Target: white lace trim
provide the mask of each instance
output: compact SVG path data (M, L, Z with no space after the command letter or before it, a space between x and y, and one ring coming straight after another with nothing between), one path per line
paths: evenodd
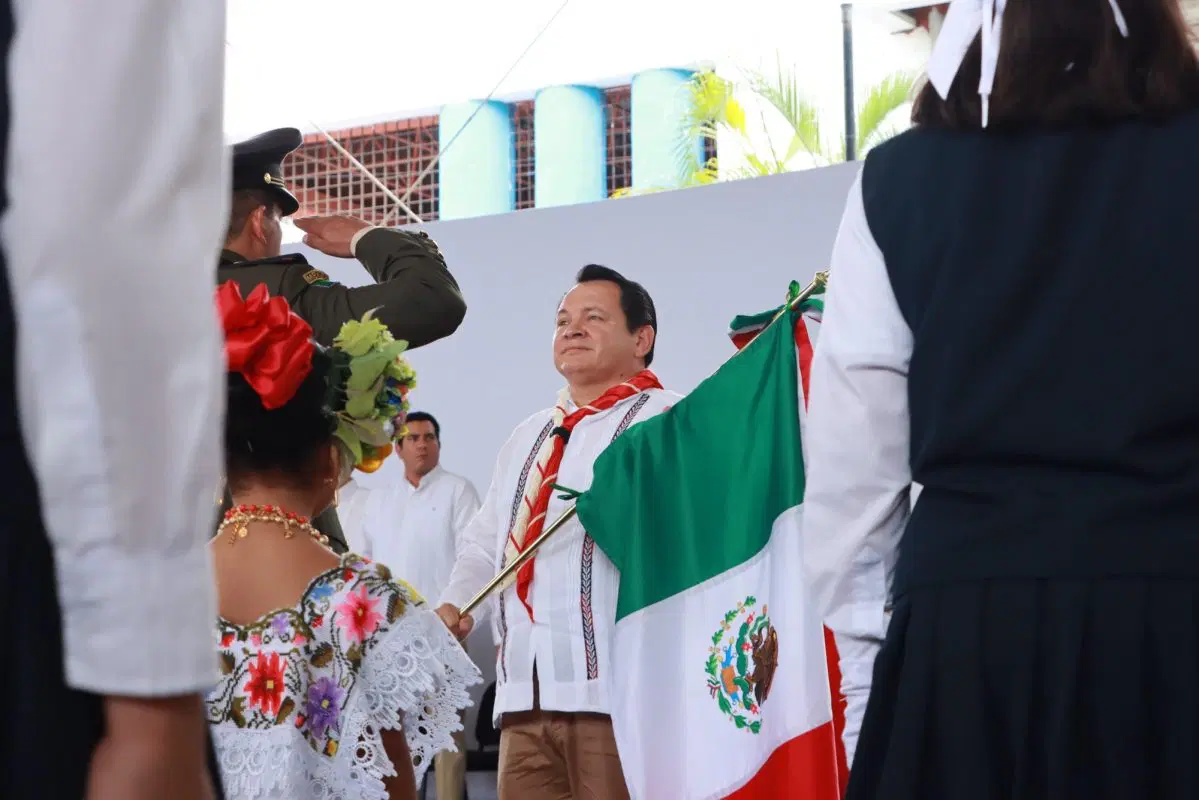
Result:
M239 728L227 723L212 728L227 800L389 800L382 779L397 773L382 744L381 731L403 729L412 758L418 786L434 754L453 748L452 734L462 728L460 711L472 704L466 688L482 681L480 673L432 610L424 607L410 609L388 631L384 632L364 660L341 719L343 747L332 757L316 753L297 729L282 726L259 730Z

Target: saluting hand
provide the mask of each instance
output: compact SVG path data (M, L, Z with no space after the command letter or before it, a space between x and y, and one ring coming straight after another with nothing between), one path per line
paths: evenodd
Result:
M367 221L347 215L331 215L329 216L310 216L294 220L294 224L306 233L302 243L327 255L344 258L352 258L351 242L358 232L371 226Z

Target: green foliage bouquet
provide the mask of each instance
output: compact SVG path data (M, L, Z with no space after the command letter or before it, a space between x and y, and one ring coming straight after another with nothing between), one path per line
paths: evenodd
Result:
M409 407L406 395L415 387L415 372L403 355L409 343L394 338L388 329L368 312L361 320L345 322L335 339L330 354L334 360L330 407L335 410L337 421L336 436L346 450L352 466L364 472L375 472L405 433L405 419Z

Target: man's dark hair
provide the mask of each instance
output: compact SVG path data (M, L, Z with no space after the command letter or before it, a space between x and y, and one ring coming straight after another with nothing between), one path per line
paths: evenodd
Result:
M440 425L434 416L429 413L421 411L417 411L407 414L406 419L406 423L420 422L423 421L431 423L434 430L435 437L440 443Z
M256 189L237 190L233 193L228 226L226 236L226 243L240 235L244 230L250 216L257 207L265 207L269 213L281 207L271 194L264 190Z
M1199 107L1199 63L1178 0L1118 0L1130 34L1123 38L1107 0L1009 0L1003 15L1002 40L989 107L989 128L1049 127L1104 123L1138 117L1161 119ZM920 91L913 108L912 122L923 127L959 130L981 129L981 99L978 93L981 59L980 41L975 38L944 101L929 83Z
M620 291L621 308L626 318L626 325L631 334L647 324L657 335L657 321L655 305L650 295L642 285L626 278L619 272L603 265L589 264L582 268L576 276L576 283L603 281L611 282L617 285ZM647 367L652 363L656 341L645 355L644 362Z

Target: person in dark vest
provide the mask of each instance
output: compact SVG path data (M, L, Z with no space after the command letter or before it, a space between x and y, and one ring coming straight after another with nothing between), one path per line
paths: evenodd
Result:
M1176 800L1199 797L1199 377L1193 350L1199 233L1190 196L1199 179L1199 64L1177 0L957 0L948 10L913 112L914 128L871 150L850 193L830 264L830 286L810 383L804 530L805 562L817 606L838 637L844 681L869 690L864 714L847 712L848 800Z
M306 234L303 243L329 256L357 259L376 282L353 288L330 281L328 274L310 265L301 254L281 255L281 218L296 214L301 205L282 179L282 162L304 142L301 133L295 128L281 128L261 134L233 146L233 193L227 237L217 271L217 283L234 279L246 296L261 282L271 294L286 299L293 310L312 327L315 342L330 347L342 325L376 308L375 318L388 327L396 338L408 341L410 350L448 336L456 330L465 316L466 304L440 250L425 233L382 228L350 216L312 216L294 221ZM335 552L344 553L348 547L333 507L314 520L315 528L327 536ZM225 490L218 505L221 515L230 508L230 494Z
M224 232L220 209L230 177L222 129L225 14L223 4L198 5L188 0L120 0L91 6L53 2L0 2L0 166L4 216L0 244L0 454L5 500L0 506L0 616L6 623L0 681L6 690L4 726L0 726L0 794L7 800L206 800L221 796L219 778L205 759L206 723L202 696L218 679L213 619L217 605L207 537L220 472L224 368L208 266Z

